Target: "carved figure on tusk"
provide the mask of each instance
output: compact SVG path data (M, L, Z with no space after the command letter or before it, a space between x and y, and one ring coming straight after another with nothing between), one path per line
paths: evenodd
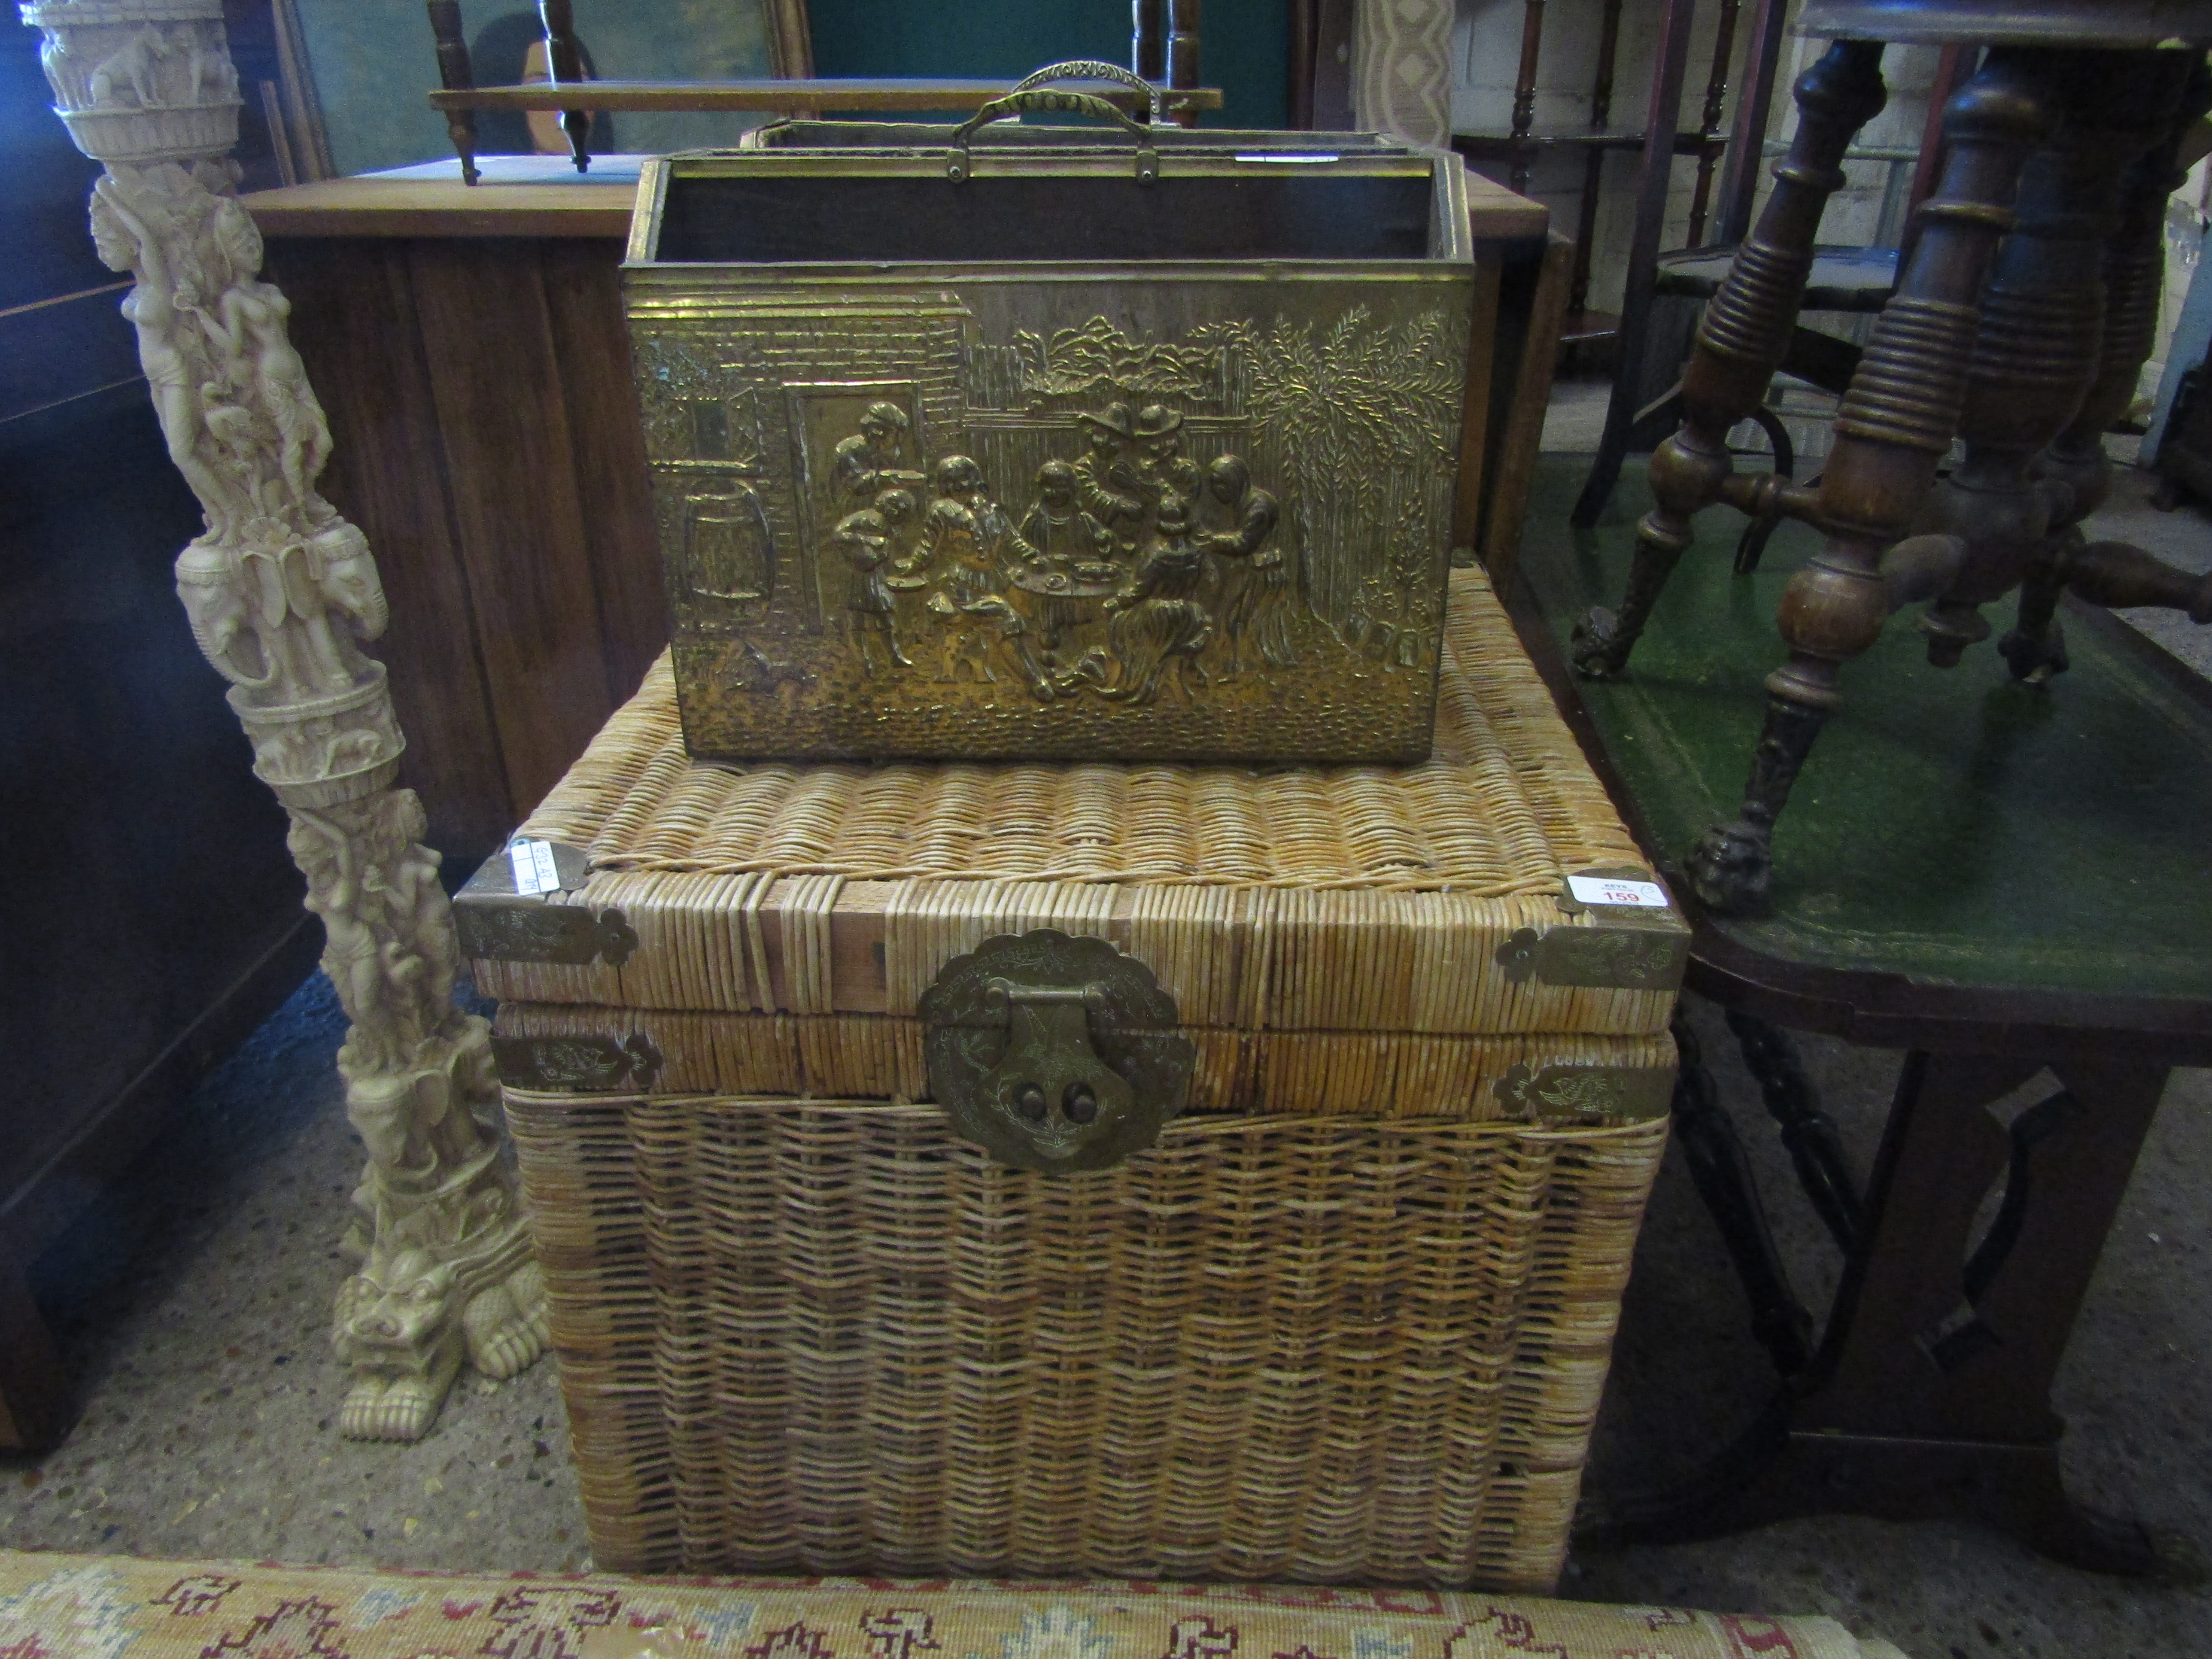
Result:
M369 1153L347 1243L361 1267L337 1294L334 1343L354 1376L338 1423L347 1436L412 1440L428 1429L464 1356L495 1378L520 1370L545 1346L544 1301L510 1178L476 1115L497 1097L486 1024L453 1005L459 944L419 800L392 785L404 745L379 665L360 648L385 632L389 611L367 539L317 491L331 447L328 423L289 335L289 302L261 276L262 239L235 195L236 79L223 39L222 0L46 0L23 7L25 21L46 32L40 58L75 141L106 167L89 203L93 243L102 263L134 280L123 302L169 456L200 501L206 529L178 556L175 581L196 641L219 674L253 745L254 768L290 811L289 845L325 932L325 965L350 1023L338 1060L350 1116Z

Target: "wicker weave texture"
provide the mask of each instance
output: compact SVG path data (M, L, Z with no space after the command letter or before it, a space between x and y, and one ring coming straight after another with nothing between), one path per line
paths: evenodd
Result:
M1198 1054L1187 1110L1197 1113L1457 1118L1481 1122L1519 1115L1501 1086L1547 1066L1673 1073L1678 1060L1671 1037L1538 1035L1490 1038L1369 1032L1247 1032L1216 1028L1184 1028ZM724 1091L748 1094L919 1102L932 1099L919 1022L866 1016L748 1016L577 1006L508 1003L499 1011L496 1029L501 1036L643 1038L662 1058L649 1093Z
M1007 1170L952 1136L934 1107L710 1097L509 1094L507 1097L544 1269L595 1559L616 1570L1182 1576L1548 1588L1559 1571L1638 1224L1665 1139L1664 1121L1596 1130L1365 1117L1182 1119L1152 1149L1101 1174L1051 1178Z
M1045 927L1104 938L1145 963L1175 998L1185 1025L1297 1031L1652 1034L1665 1030L1674 1000L1680 957L1662 951L1643 984L1601 988L1553 984L1503 969L1516 944L1554 927L1599 927L1589 913L1569 919L1549 897L1477 898L1443 893L1127 886L1061 883L905 882L863 894L836 878L622 873L597 876L574 902L619 910L639 942L623 963L574 966L501 961L475 963L478 988L501 1001L574 1002L649 1008L811 1013L870 1008L911 1019L920 996L946 963L994 936ZM858 963L828 942L836 923L870 927L881 964ZM1645 926L1686 933L1670 913Z
M838 873L851 878L1186 883L1448 890L1496 895L1555 893L1563 870L1641 861L1636 848L1589 770L1479 571L1453 576L1433 758L1413 768L1251 769L1176 765L691 763L683 746L672 669L666 656L525 825L523 834L586 848L596 868L638 870Z
M685 757L665 662L531 818L523 833L586 848L594 875L568 902L621 911L638 945L619 966L479 963L479 988L503 1000L732 1012L882 1012L903 1018L945 963L993 934L1047 927L1107 938L1153 968L1190 1026L1301 1031L1656 1034L1666 1029L1680 964L1643 982L1601 988L1548 984L1501 970L1499 953L1531 930L1600 924L1556 904L1565 872L1642 862L1478 573L1455 577L1435 759L1411 768L1260 770L1200 767L695 764ZM839 951L839 930L869 929L869 953ZM1683 932L1669 912L1643 925Z

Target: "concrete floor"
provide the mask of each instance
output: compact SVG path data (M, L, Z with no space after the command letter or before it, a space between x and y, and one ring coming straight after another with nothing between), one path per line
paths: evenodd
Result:
M0 1541L10 1547L426 1567L564 1570L588 1559L551 1364L502 1387L465 1375L431 1435L410 1447L343 1443L330 1427L343 1381L327 1346L328 1302L347 1267L332 1249L362 1153L343 1118L333 1059L343 1026L327 984L318 976L197 1095L172 1132L35 1269L88 1402L82 1422L64 1449L40 1461L0 1455ZM1972 1526L1821 1518L1717 1541L1627 1550L1572 1562L1561 1593L1589 1599L1829 1614L1923 1659L2202 1655L2212 1651L2212 1589L2103 1579L2049 1565L1996 1534ZM2212 1551L2212 1404L2201 1380L2212 1336L2211 1072L2177 1073L2092 1288L2060 1384L2069 1476L2081 1497ZM1678 1158L1669 1157L1639 1249L1591 1472L1597 1487L1643 1486L1690 1467L1746 1424L1765 1396L1771 1373L1743 1324L1741 1293ZM1834 1284L1835 1255L1794 1190L1756 1095L1714 1012L1694 1008L1729 1108L1754 1152L1799 1293L1817 1303ZM1866 1168L1895 1077L1895 1058L1809 1039L1808 1063L1861 1171ZM2124 533L2159 535L2164 553L2212 567L2212 529L2196 512L2149 515L2134 477L2124 484ZM1559 447L1576 447L1591 398L1567 387L1559 407Z

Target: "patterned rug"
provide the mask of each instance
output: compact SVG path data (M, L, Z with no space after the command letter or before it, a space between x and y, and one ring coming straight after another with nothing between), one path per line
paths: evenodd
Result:
M456 1576L0 1552L0 1659L1902 1659L1887 1643L1859 1641L1828 1619L1726 1616L1668 1608L1610 1607L1474 1594L1119 1583L1021 1584L856 1579L625 1579L611 1577Z

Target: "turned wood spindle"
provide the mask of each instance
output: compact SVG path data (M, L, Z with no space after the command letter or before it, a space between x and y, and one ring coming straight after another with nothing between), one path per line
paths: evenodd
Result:
M1688 223L1688 245L1692 247L1702 246L1715 170L1722 151L1721 132L1741 0L1723 0L1717 27L1716 44L1701 114L1698 161Z
M1949 667L1990 630L1979 609L2018 586L2035 553L2065 521L2075 489L2061 478L2039 474L2038 459L2081 409L2111 337L2103 265L2123 173L2157 142L2180 88L2174 54L2112 52L2086 55L2065 83L2053 139L2030 159L2021 177L2014 228L1997 250L1985 289L1958 431L1965 453L1955 472L1938 485L1919 518L1921 527L1956 535L1963 544L1960 569L1917 625L1928 636L1930 662Z
M1536 147L1529 141L1533 121L1546 0L1524 0L1524 15L1511 123L1511 138L1516 142L1510 186L1516 192L1525 194L1529 189Z
M1139 77L1154 83L1165 82L1168 71L1168 0L1132 0L1133 52L1132 69Z
M1684 423L1653 455L1649 475L1656 505L1639 525L1628 591L1618 611L1595 609L1577 625L1571 650L1579 672L1601 677L1622 672L1668 576L1692 538L1692 516L1723 498L1749 512L1771 506L1770 493L1792 489L1775 480L1735 479L1726 434L1759 406L1788 348L1813 258L1819 222L1829 197L1845 182L1841 162L1853 135L1886 104L1879 42L1839 40L1798 80L1794 91L1802 117L1789 154L1775 167L1776 187L1701 322L1684 380ZM1592 523L1602 501L1586 493L1575 514L1577 524Z
M473 72L458 0L428 0L428 20L433 32L441 88L448 92L474 89ZM465 183L477 185L479 174L475 158L477 134L474 113L458 107L446 112L450 138L459 157Z
M1979 319L1979 301L1997 244L2014 224L2013 205L2024 163L2047 127L2060 54L1998 48L1946 111L1947 156L1938 194L1921 207L1918 241L1858 367L1835 420L1836 440L1810 516L1827 532L1824 547L1787 585L1777 619L1790 658L1765 680L1771 697L1757 760L1739 817L1709 831L1688 859L1688 875L1701 900L1722 910L1762 906L1771 882L1771 830L1826 717L1838 703L1838 672L1875 641L1897 599L1881 564L1928 495L1959 424ZM1921 538L1913 551L1923 556L1933 538Z
M2167 197L2184 178L2177 153L2185 136L2212 106L2212 73L2202 58L2156 53L2160 69L2181 82L2156 141L2126 170L2118 195L2117 221L2103 252L2104 325L2096 374L2074 417L2038 462L2039 476L2063 486L2066 500L2054 517L2054 530L2032 553L2024 573L2015 626L1998 645L2015 678L2039 684L2069 665L2056 612L2061 592L2069 588L2095 604L2127 606L2155 605L2180 609L2199 623L2212 619L2212 578L2194 578L2121 543L2083 544L2077 526L2106 500L2112 477L2101 439L2125 410L2154 341L2163 266L2163 229Z
M1291 130L1310 131L1314 125L1314 82L1316 61L1317 0L1289 0L1289 42L1287 66L1287 91L1288 125Z
M1577 239L1567 306L1568 315L1579 327L1588 310L1591 273L1591 250L1595 241L1606 149L1603 144L1592 143L1583 158L1583 181L1578 211ZM1617 65L1622 0L1602 0L1596 67L1592 84L1589 125L1592 132L1601 132L1609 125Z
M1202 0L1168 0L1167 28L1167 83L1171 89L1194 89L1200 84L1199 71ZM1199 118L1195 108L1180 107L1171 112L1171 119L1186 127L1195 126Z
M550 80L556 83L579 84L585 79L580 48L574 33L571 0L539 0L539 11L546 40ZM575 168L580 173L588 170L587 143L591 122L590 112L580 109L562 112L561 125L568 138Z
M2041 463L2045 475L2062 477L2075 489L2074 506L2066 522L2077 522L2101 505L2110 488L2111 464L2103 449L2102 437L2127 412L2142 367L2155 344L2165 264L2164 237L2168 197L2186 177L2177 156L2182 140L2212 106L2212 74L2203 60L2174 52L2155 54L2160 69L2179 78L2179 88L2152 108L2163 117L2154 142L2125 172L2118 191L2118 222L2106 244L2102 265L2105 294L2105 330L2098 374L2074 417Z

